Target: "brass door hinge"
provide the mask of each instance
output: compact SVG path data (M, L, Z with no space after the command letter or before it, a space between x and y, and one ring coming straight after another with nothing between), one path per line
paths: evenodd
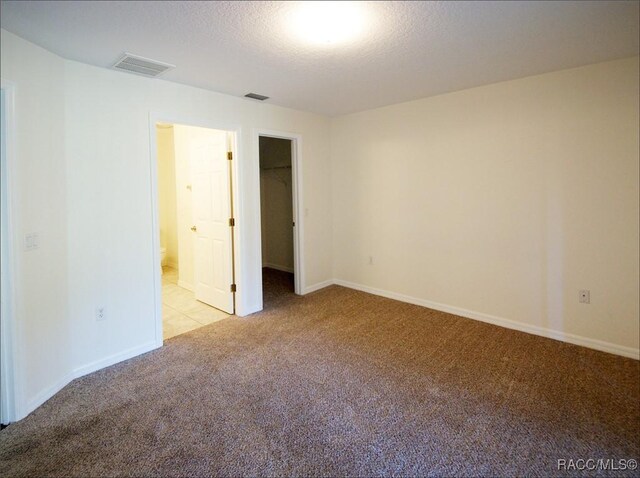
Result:
M231 284L230 288L231 292L236 292L236 284Z
M228 160L232 160L233 158L233 154L230 150L227 154L227 156Z
M229 225L230 227L234 227L235 225L235 220L234 218L230 218L229 221Z

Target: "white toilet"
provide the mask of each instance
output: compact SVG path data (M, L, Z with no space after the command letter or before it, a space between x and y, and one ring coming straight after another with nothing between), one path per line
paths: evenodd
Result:
M160 250L161 267L161 274L163 274L163 270L162 268L165 264L166 258L166 247L161 247Z

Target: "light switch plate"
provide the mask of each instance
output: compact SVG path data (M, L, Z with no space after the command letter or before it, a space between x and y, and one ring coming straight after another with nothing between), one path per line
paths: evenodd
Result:
M25 235L24 240L24 245L25 251L29 251L34 250L39 248L39 234L37 233L29 233Z

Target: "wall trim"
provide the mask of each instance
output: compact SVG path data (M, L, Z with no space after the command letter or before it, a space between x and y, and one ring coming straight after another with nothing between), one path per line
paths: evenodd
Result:
M523 323L508 319L453 306L439 303L377 288L338 279L331 281L337 285L420 306L499 326L556 340L638 360L640 359L640 350L603 341L547 328Z
M270 263L264 263L262 268L269 268L281 271L290 273L294 273L294 269L295 268L286 266Z
M0 189L5 192L0 201L0 244L0 281L3 285L0 300L0 367L0 392L1 396L0 419L1 424L11 423L19 414L18 405L23 398L23 373L22 364L18 351L20 347L18 346L22 323L16 319L15 309L16 299L16 264L14 250L15 229L14 224L14 204L15 204L13 183L16 158L15 83L0 77L0 88L4 94L4 110L1 112L5 128L2 132L5 148L0 164Z
M159 207L156 123L161 122L221 130L234 134L230 145L234 155L234 159L231 164L233 183L232 191L233 213L237 219L235 224L233 256L235 267L235 281L239 288L236 294L236 314L244 315L246 306L244 289L248 290L254 285L245 283L244 273L246 253L244 249L244 224L246 220L243 215L243 207L242 196L245 191L243 169L239 166L244 160L244 153L241 147L242 127L238 124L234 124L215 119L188 116L172 113L149 111L149 165L151 192L150 200L152 212L151 242L154 259L160 257ZM155 342L161 345L163 341L163 334L160 260L154 260L151 271L154 288L155 320Z
M52 385L42 390L29 400L24 407L20 407L16 414L16 421L21 420L34 411L55 395L74 380L81 377L132 358L161 347L162 343L158 344L154 341L140 346L134 347L79 367L64 375Z
M295 225L293 231L294 290L296 294L303 294L305 289L306 277L304 229L305 229L304 208L303 153L302 135L294 133L258 128L253 130L253 136L255 143L255 156L251 167L257 174L259 190L260 191L259 137L267 137L291 140L291 164L293 221ZM256 198L257 224L260 226L262 206L262 197L260 192ZM258 243L260 247L257 265L261 263L265 251L262 251L262 230L258 226ZM262 298L262 284L260 279L260 296Z
M55 395L74 379L73 373L69 372L63 376L51 385L38 393L27 402L24 406L20 406L16 412L16 421L22 420Z
M329 279L304 288L305 295L325 288L334 284L344 287L403 302L412 304L491 324L560 341L638 360L640 359L640 350L568 333L561 332L543 327L525 324L508 319L410 296L339 279ZM16 410L16 421L24 418L51 398L73 380L110 366L162 347L162 342L153 341L142 345L131 348L77 368L63 377L28 401L25 407ZM249 308L249 313L257 312L261 309L256 306Z
M312 285L305 288L303 294L304 295L314 292L332 285L336 283L333 279L329 279Z
M155 341L145 343L142 345L127 349L123 351L89 363L77 368L73 370L73 379L78 378L118 363L135 357L158 348L161 346Z

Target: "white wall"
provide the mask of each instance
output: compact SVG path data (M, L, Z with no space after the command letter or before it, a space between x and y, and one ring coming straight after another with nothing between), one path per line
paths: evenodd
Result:
M260 142L261 219L262 235L262 259L263 267L269 267L289 272L294 272L293 232L292 172L291 165L291 141L277 138L261 137Z
M310 211L306 226L305 245L309 284L330 278L330 198L319 192L330 188L328 169L328 121L320 117L158 80L153 80L66 61L67 117L78 122L68 126L68 193L73 202L83 204L70 221L68 234L81 236L96 227L100 232L83 240L70 256L72 271L103 272L99 274L69 275L72 294L72 320L83 323L85 327L78 327L78 344L83 344L75 363L89 363L97 357L106 357L155 343L153 316L154 294L152 283L153 258L149 243L152 232L149 124L149 112L165 113L174 118L201 118L207 122L239 128L239 188L242 200L238 207L239 250L243 260L237 264L239 314L245 314L259 309L261 305L259 223L259 179L257 142L252 133L257 128L298 131L304 136L304 173L310 187L306 191L305 201ZM108 303L110 320L104 325L85 318L99 300ZM98 123L108 125L107 132L93 126ZM100 181L98 192L92 183ZM103 326L109 330L97 332ZM111 335L109 342L102 339Z
M174 131L173 126L168 125L156 128L157 140L158 183L160 238L160 244L166 248L166 255L165 262L167 266L178 268L179 255L178 248L177 202L176 166L174 143Z
M17 254L19 294L17 320L23 329L17 343L26 382L22 399L25 410L67 380L158 346L154 316L154 258L151 247L152 235L157 233L152 226L151 175L150 113L205 123L219 123L222 129L237 129L240 202L237 206L238 245L244 259L238 264L238 313L249 313L261 307L260 207L257 129L293 132L303 136L304 207L309 211L305 220L306 286L331 279L331 213L329 159L329 120L322 117L159 80L155 80L64 60L2 29L2 78L15 81L18 122L18 156L16 178L16 239L30 231L40 231L43 245L38 251ZM95 308L106 306L107 320L95 321Z
M73 247L78 239L68 237L67 230L68 219L65 154L64 63L61 59L32 44L17 39L3 30L1 40L1 78L15 84L15 156L10 166L11 171L10 186L12 213L12 260L15 266L14 287L15 369L18 416L23 415L40 404L67 382L72 364L70 335L72 324L68 311L68 247ZM37 250L24 251L24 236L29 233L39 233L40 246Z
M331 121L334 231L334 274L338 282L514 327L637 357L639 343L638 170L638 57L505 82L345 116ZM591 289L591 305L578 304L578 289Z

